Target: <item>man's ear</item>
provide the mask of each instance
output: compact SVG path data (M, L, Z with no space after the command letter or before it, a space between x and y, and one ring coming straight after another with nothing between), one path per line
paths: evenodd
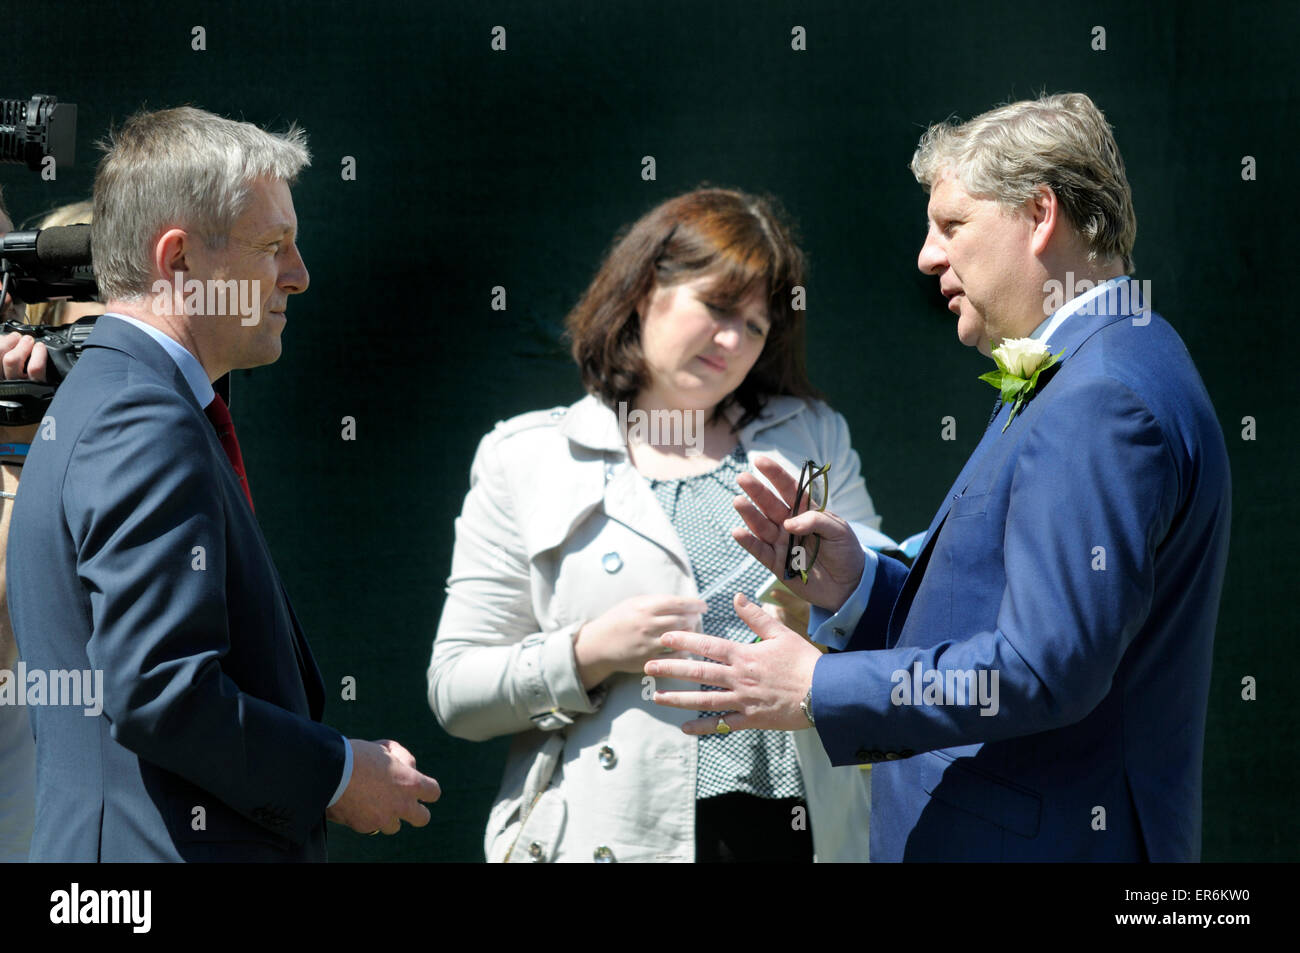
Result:
M162 233L155 243L153 261L155 273L171 283L176 272L188 273L190 269L187 256L193 248L191 234L180 228L171 228Z
M1062 211L1059 200L1052 189L1046 185L1040 185L1027 203L1027 210L1033 221L1033 230L1031 234L1031 250L1035 256L1042 256L1062 223Z

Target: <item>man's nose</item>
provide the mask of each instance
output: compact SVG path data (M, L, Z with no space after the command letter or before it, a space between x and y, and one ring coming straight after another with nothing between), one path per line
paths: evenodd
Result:
M932 233L927 235L926 239L918 255L917 264L919 270L925 274L936 275L947 268L947 262L946 253L940 244L936 241Z
M292 257L286 263L280 274L278 286L290 294L303 293L309 285L310 278L304 261L295 243L292 250Z

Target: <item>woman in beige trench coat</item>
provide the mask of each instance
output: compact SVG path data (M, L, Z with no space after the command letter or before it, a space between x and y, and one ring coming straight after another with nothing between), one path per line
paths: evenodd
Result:
M867 860L870 777L857 766L831 768L815 732L736 732L734 739L692 738L679 728L692 714L654 705L655 684L640 671L665 630L688 628L752 639L729 606L734 590L754 592L770 576L729 537L741 520L730 504L735 474L762 453L797 473L809 460L828 467L826 484L835 512L866 532L879 526L844 419L816 398L803 367L802 255L769 203L740 192L705 188L652 209L617 242L567 324L589 394L572 406L527 413L497 425L481 442L471 468L471 487L457 524L452 570L428 674L429 705L447 732L470 741L513 735L502 784L489 816L484 850L488 861L665 861L777 859ZM798 616L799 604L787 599L779 613Z

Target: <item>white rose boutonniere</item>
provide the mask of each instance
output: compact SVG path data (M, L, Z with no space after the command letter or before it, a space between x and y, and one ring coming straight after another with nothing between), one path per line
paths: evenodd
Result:
M1046 345L1035 339L1024 338L1005 340L991 352L999 370L981 375L979 379L999 389L1003 403L1015 402L1006 423L1002 428L1004 432L1036 387L1041 373L1056 362L1061 353L1051 355Z

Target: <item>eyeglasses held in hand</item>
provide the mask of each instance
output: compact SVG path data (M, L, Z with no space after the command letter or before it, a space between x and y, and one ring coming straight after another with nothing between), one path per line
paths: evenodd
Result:
M819 467L814 461L808 460L802 468L792 516L808 510L825 511L828 500L828 481L829 463ZM789 534L784 579L792 579L797 573L805 584L808 572L814 565L820 545L820 537L815 534L800 536Z

